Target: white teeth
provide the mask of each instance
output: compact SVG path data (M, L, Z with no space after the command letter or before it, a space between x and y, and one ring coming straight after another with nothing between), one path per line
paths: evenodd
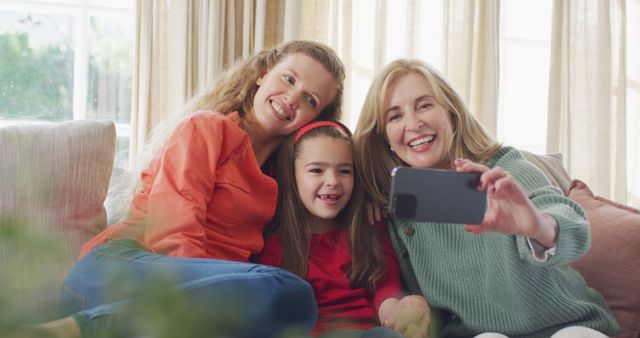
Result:
M332 199L334 200L339 198L339 195L319 195L320 198L328 199Z
M272 100L271 104L274 109L278 115L280 117L283 119L289 120L289 118L282 107L276 102Z
M429 136L427 136L411 141L408 146L415 147L419 146L425 143L431 142L435 137L436 136L431 135Z

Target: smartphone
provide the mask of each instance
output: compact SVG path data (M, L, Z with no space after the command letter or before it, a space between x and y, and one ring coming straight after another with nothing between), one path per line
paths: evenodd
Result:
M400 219L424 222L436 222L470 224L481 224L486 210L486 191L477 189L480 173L466 173L429 169L402 167L397 167L392 170L391 176L392 180L390 195L390 214Z

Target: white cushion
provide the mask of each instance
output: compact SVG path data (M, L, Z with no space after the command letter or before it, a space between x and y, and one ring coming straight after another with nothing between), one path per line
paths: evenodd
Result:
M11 304L12 309L25 311L34 321L52 318L62 283L70 267L76 262L81 244L103 229L106 224L106 215L103 205L107 191L115 153L115 129L113 123L109 121L82 120L56 123L40 123L0 128L0 304Z

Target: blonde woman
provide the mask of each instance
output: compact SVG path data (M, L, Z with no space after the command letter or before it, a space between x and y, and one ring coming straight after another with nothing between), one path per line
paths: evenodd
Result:
M393 245L399 257L402 276L412 293L424 295L434 311L442 315L442 336L471 337L604 337L618 332L618 325L600 294L585 285L583 278L568 265L587 251L589 244L589 226L584 212L577 204L566 198L514 148L500 145L481 126L449 83L433 68L418 60L396 60L388 65L375 77L366 97L354 136L357 169L363 176L364 185L372 200L384 207L388 206L391 168L401 166L481 173L478 189L487 191L488 205L483 221L479 225L412 222L389 218L387 222Z
M68 318L36 327L52 337L139 336L153 335L152 328L131 324L138 313L130 309L148 287L160 279L194 304L194 316L215 322L217 318L207 318L207 311L218 314L241 308L238 322L225 324L225 331L207 334L234 337L273 337L293 328L306 333L314 327L317 310L311 287L295 275L280 269L248 263L248 257L261 251L263 244L262 231L274 215L277 201L277 183L269 174L269 159L284 138L315 118L337 118L340 112L344 77L344 65L330 48L311 41L291 41L239 62L189 105L187 116L156 138L156 150L140 176L140 188L131 203L129 217L108 228L83 246L80 260L70 273L62 291L60 313Z

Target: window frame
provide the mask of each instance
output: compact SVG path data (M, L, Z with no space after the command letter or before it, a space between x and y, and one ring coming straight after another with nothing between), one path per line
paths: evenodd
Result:
M73 95L72 112L73 120L87 119L87 108L89 57L89 25L91 16L112 16L133 15L135 7L130 0L122 0L109 5L91 0L0 0L0 11L16 11L30 13L61 15L67 15L72 17L74 21L74 36ZM131 121L125 123L113 121L115 125L117 137L131 139ZM0 127L4 126L37 123L46 121L26 118L6 120L0 119ZM127 8L126 4L132 5Z

